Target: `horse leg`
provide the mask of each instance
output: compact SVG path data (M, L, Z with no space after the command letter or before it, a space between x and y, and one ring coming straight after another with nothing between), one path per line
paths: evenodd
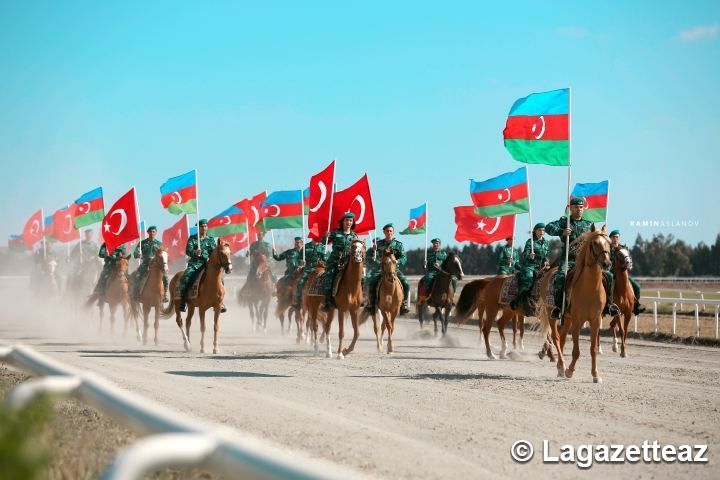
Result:
M517 350L517 340L516 340L518 332L518 316L514 314L513 314L511 318L511 321L513 333L513 350Z
M200 353L205 353L204 344L206 324L205 323L205 310L200 307L198 312L200 321Z
M143 345L147 345L147 339L148 335L147 334L149 327L149 319L150 307L146 307L143 303L142 307L143 313L143 328L142 339Z
M284 324L284 316L285 316L284 312L280 312L279 317L280 322L281 326L281 335L283 336L285 335Z
M195 308L194 306L189 305L187 306L188 310L188 311L185 322L186 335L188 343L190 343L190 331L192 318L194 314Z
M376 345L378 353L382 353L382 348L381 343L382 333L379 334L379 329L377 315L374 313L372 316L373 323L373 327L376 338Z
M525 316L523 315L519 315L518 314L517 319L519 323L519 338L520 350L524 350L524 338L525 320Z
M491 349L489 337L494 319L495 320L497 313L497 307L493 306L486 306L485 313L485 322L483 325L483 335L486 348L486 354L489 359L494 359L496 358Z
M388 333L387 352L389 355L393 354L394 349L393 348L393 342L394 324L395 316L391 313L388 315L385 311L383 313L384 322L387 322L388 328Z
M452 306L446 306L444 310L443 329L443 335L444 337L447 333L448 326L449 322L449 316Z
M344 320L345 320L343 311L338 309L338 319L339 327L338 340L339 340L337 353L340 360L344 358L343 350L344 330Z
M133 320L134 321L137 340L139 343L143 341L142 330L141 330L138 318L134 317ZM127 324L131 315L130 316L129 307L130 309L128 302L123 305L123 312L125 319L125 323Z
M110 305L109 307L110 327L111 336L114 336L115 314L116 305L115 307L115 305Z
M599 341L600 319L595 320L590 322L591 338L591 346L590 350L591 356L591 374L593 378L593 383L601 383L602 381L598 371L597 364L597 356L599 352L595 348L596 340L599 345Z
M104 314L104 304L101 304L99 307L99 320L98 333L99 335L102 331L102 325Z
M570 378L574 375L575 367L580 355L579 338L579 333L581 322L578 320L572 320L572 335L573 345L572 356L572 360L569 366L565 371L566 378ZM591 336L591 350L596 348L595 338Z
M154 342L155 346L159 346L158 332L159 328L160 312L162 305L161 303L155 306L155 310L154 311L155 315L154 324Z
M617 322L621 325L620 329L621 343L621 357L627 357L626 344L626 340L630 321L631 315L631 310L628 306L623 313L624 319L625 320L624 325L621 321Z
M191 351L191 346L188 338L183 327L183 322L181 313L179 308L179 304L174 300L172 300L174 305L176 317L176 323L180 331L183 338L183 345L186 352Z
M549 324L551 329L550 335L550 339L552 344L549 348L550 353L552 350L552 346L554 346L557 352L558 357L556 366L557 370L557 377L565 377L565 364L563 351L560 344L560 335L557 328L557 320L549 320Z
M600 335L598 335L596 340L597 344L597 353L600 355L604 354L603 353L602 348L600 342ZM599 325L599 329L602 329L602 317L601 317Z
M352 352L359 337L359 311L356 309L350 311L351 322L353 327L353 337L349 347L343 350L343 354L346 355Z
M610 323L609 328L610 331L613 337L613 342L612 349L613 353L618 351L618 341L616 333L616 328L618 323L617 318L613 318Z
M331 359L333 355L332 350L330 337L330 333L333 315L335 310L331 308L327 313L326 322L325 320L323 331L323 336L325 337L326 347L326 357Z
M424 303L418 303L418 309L417 307L418 312L418 316L421 330L423 328L424 318L424 307L425 307Z
M220 329L220 308L215 306L214 311L214 329L213 350L213 354L219 354L219 346L218 337Z
M509 319L510 319L515 315L510 311L503 309L502 313L497 325L498 331L500 337L501 345L500 359L506 359L508 355L506 355L508 347L504 332L505 325Z
M434 333L436 337L438 333L437 320L437 308L435 308L435 310L432 315L434 327Z

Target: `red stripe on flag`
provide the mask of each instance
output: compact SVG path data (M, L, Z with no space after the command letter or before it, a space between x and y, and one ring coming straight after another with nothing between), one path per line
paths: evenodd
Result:
M586 202L586 209L605 208L607 207L608 194L603 194L601 195L595 195L584 197Z
M508 117L506 127L503 132L504 139L533 140L568 140L569 131L568 126L568 114L552 115L528 116L521 115Z
M161 203L164 208L168 208L172 203L183 204L192 199L196 199L196 185L191 185L191 186L181 189L175 192L161 196Z
M497 205L504 203L517 201L528 197L527 183L522 183L505 189L491 190L480 192L476 192L470 193L475 206L482 207Z
M83 215L93 211L102 210L104 205L102 196L88 202L76 203L75 216Z
M303 213L303 207L301 203L293 203L289 204L275 204L267 205L263 208L262 215L267 218L274 217L288 217L301 216Z

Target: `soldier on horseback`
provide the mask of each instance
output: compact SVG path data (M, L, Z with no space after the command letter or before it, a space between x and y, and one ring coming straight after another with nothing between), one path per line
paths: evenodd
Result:
M181 296L180 311L184 313L187 309L187 298L188 292L202 270L206 265L211 254L216 247L217 243L217 239L207 234L208 228L208 223L207 219L200 219L198 223L199 240L197 235L193 235L188 239L185 252L189 259L185 270L180 280L180 292ZM221 311L222 313L226 312L226 308L222 304Z
M257 254L264 254L268 259L272 254L272 249L269 243L264 240L264 232L260 231L257 234L257 240L251 244L246 252L245 256L250 258L250 266L247 277L248 282L256 273L257 271ZM276 280L271 269L270 274L273 282L277 281ZM248 285L247 280L245 285Z
M279 293L287 283L291 281L297 270L300 267L303 260L302 249L303 245L303 241L302 237L295 237L294 242L294 247L285 251L278 255L274 249L272 249L272 256L274 260L279 261L285 260L286 264L286 269L283 276L278 280L276 288L279 296Z
M585 200L581 197L573 197L570 202L570 217L569 228L567 228L567 217L563 216L558 220L548 223L545 230L550 235L560 237L563 241L563 256L553 283L555 306L551 314L551 319L560 320L565 284L564 261L566 244L564 239L569 238L570 245L584 233L590 231L593 223L582 218L585 206ZM612 301L612 278L604 271L604 287L606 292L607 302L603 314L608 313L613 317L619 314L619 309ZM577 250L571 248L568 254L568 274L574 266Z
M427 257L427 262L425 263L426 273L421 279L419 285L419 294L418 301L422 302L430 295L432 284L436 276L440 271L441 266L448 256L448 252L441 249L441 240L438 238L432 238L431 243L432 247L428 250ZM454 275L452 278L452 285L454 290L457 290L457 279Z
M515 272L519 265L516 255L514 254L513 247L514 241L513 237L506 238L506 245L502 248L498 257L498 268L497 275L511 275Z
M405 276L399 269L400 266L405 264L407 260L402 242L394 238L394 227L391 222L383 227L384 238L377 241L377 249L378 253L382 253L387 249L391 250L397 262L398 268L396 273L403 287L403 302L400 308L400 314L403 315L409 312L408 301L410 291L408 282ZM368 313L372 314L376 307L377 301L376 297L378 283L380 279L379 271L370 278L369 289L369 304L364 308Z
M325 262L326 258L325 253L325 245L315 240L311 240L305 244L305 260L304 267L294 293L294 299L292 307L298 309L301 307L302 296L305 284L310 273L316 269L319 262L321 261Z
M620 230L612 230L609 235L611 242L611 255L610 255L613 265L608 273L614 281L614 277L612 270L615 266L615 253L617 249L624 248L630 250L626 245L620 245ZM642 306L639 301L640 295L640 286L632 277L628 276L628 279L632 287L636 300L633 309L633 314L638 315L645 311L645 307Z
M71 250L69 261L75 264L75 269L79 268L80 258L81 257L89 262L95 255L99 248L96 242L92 241L93 233L92 229L86 229L84 232L84 238Z
M115 266L120 259L126 255L125 246L121 245L115 248L113 252L109 254L105 243L103 243L100 248L98 256L104 260L104 265L93 293L93 295L97 295L98 299L98 306L101 306L105 300L105 293L108 280L113 271Z
M520 259L520 268L518 274L518 293L516 298L509 303L513 310L517 308L530 294L535 278L537 272L547 269L549 266L547 257L549 252L549 242L544 239L545 227L545 223L537 223L533 229L533 237L527 241Z
M355 226L355 215L351 212L346 212L339 222L339 228L333 231L328 238L327 241L332 243L332 249L328 257L323 282L323 286L325 297L325 303L321 309L327 313L334 303L333 298L333 287L336 276L340 268L340 264L344 261L350 250L350 247L353 241L359 238L354 232Z
M156 249L162 247L162 243L156 238L157 230L157 226L149 226L147 230L148 237L144 239L136 245L133 254L134 258L142 258L141 263L135 273L134 278L132 295L135 300L139 300L142 282L148 271L150 263L155 255ZM168 286L169 282L167 273L163 273L163 280L164 292L163 303L168 302Z

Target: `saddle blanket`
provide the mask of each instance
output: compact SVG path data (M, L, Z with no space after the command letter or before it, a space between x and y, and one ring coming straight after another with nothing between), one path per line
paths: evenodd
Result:
M505 279L502 286L500 293L499 304L508 304L517 297L518 293L519 286L518 279L517 275L513 275Z
M324 290L323 286L324 280L324 272L323 274L316 276L312 281L308 283L308 287L307 294L309 296L324 296Z
M187 299L193 299L197 298L199 291L199 287L205 273L205 267L203 267L197 276L196 279L190 287L188 291ZM178 280L174 293L174 300L181 300L180 283Z

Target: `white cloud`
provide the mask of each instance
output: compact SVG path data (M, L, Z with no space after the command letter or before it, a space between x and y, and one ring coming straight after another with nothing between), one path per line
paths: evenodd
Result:
M687 30L681 31L679 35L680 40L684 42L692 42L704 39L717 37L718 31L718 23L713 23L715 24L704 26L696 26L691 28Z

